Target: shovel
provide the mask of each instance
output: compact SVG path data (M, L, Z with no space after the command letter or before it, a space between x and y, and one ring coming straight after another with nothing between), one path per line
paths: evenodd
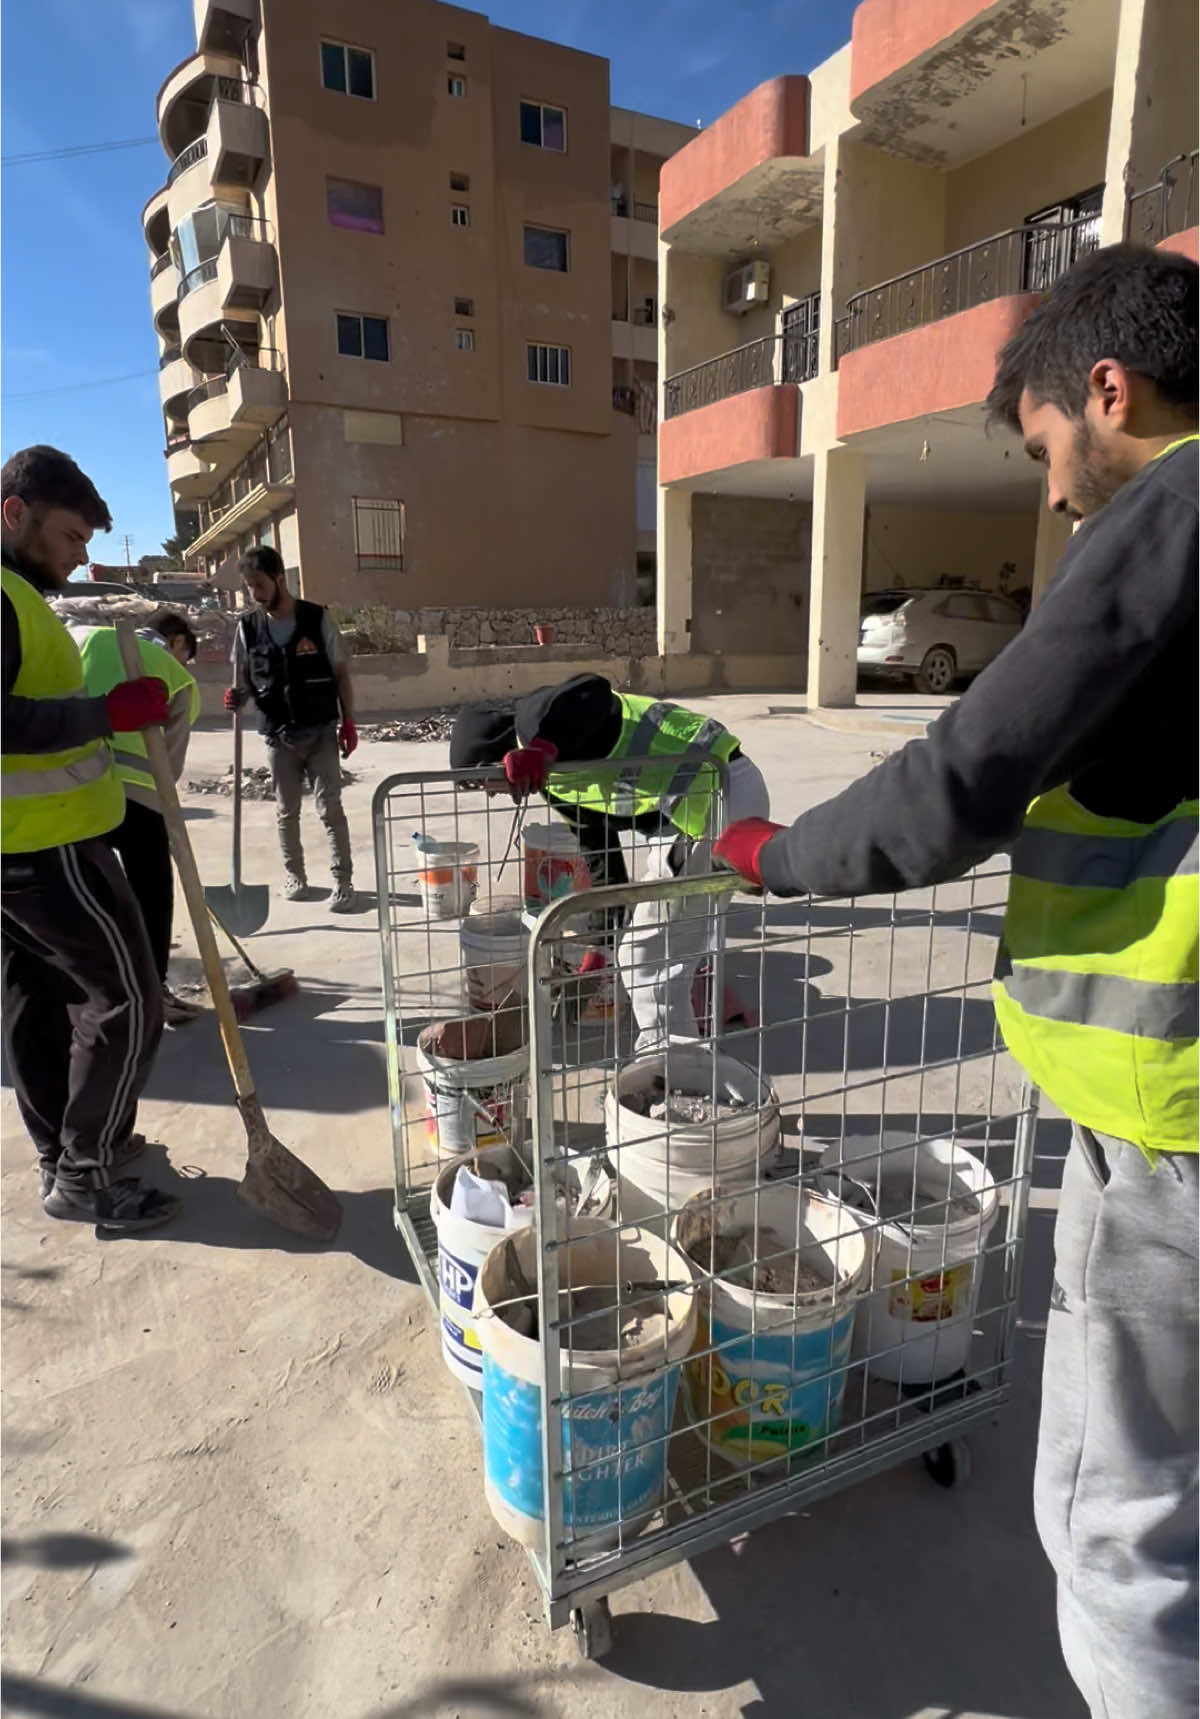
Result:
M242 739L239 711L233 712L233 782L231 881L229 886L207 886L204 891L205 898L221 924L226 927L236 936L247 936L259 930L267 921L270 903L269 886L245 884L241 878Z
M236 1192L247 1205L283 1228L315 1241L330 1241L337 1233L342 1216L340 1203L325 1183L272 1135L257 1096L225 976L170 765L161 728L152 726L142 732L170 843L210 991L247 1138L248 1156L246 1171ZM118 620L116 630L126 677L135 679L144 673L132 623Z

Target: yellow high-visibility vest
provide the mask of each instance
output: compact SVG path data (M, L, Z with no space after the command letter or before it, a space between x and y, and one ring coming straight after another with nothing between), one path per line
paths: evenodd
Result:
M102 695L126 678L115 628L99 626L89 631L79 645L88 691L94 695ZM200 695L194 677L166 646L140 637L137 642L145 675L165 681L169 703L181 690L190 689L189 720L193 725L200 715ZM117 776L124 784L134 786L154 796L155 784L149 767L144 737L140 731L118 731L113 734L112 753Z
M2 802L0 848L6 854L36 852L102 835L119 825L125 810L124 792L116 776L107 739L97 738L76 747L50 754L3 754L0 763ZM15 613L20 638L21 664L12 690L17 697L63 699L88 697L79 651L63 625L29 581L5 566L0 573L3 591Z

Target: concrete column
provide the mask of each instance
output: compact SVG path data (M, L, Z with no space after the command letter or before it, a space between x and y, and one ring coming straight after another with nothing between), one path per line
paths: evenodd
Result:
M1197 13L1194 4L1161 4L1156 0L1121 0L1116 51L1100 240L1103 246L1124 238L1127 193L1152 186L1169 160L1196 147L1198 104L1196 75L1197 43Z
M692 611L692 542L691 495L689 491L659 486L657 501L657 604L658 652L660 656L689 653L691 649L690 627Z
M810 610L807 697L809 708L851 706L855 704L864 528L866 469L864 457L846 447L816 451L814 458Z
M1032 587L1032 607L1036 608L1054 575L1058 561L1070 540L1075 525L1069 515L1052 512L1047 504L1045 482L1038 509Z

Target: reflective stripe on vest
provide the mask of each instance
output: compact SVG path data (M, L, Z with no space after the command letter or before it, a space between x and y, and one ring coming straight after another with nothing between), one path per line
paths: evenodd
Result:
M719 781L711 761L714 756L725 761L740 743L723 725L672 703L616 693L622 716L621 732L609 755L613 761L643 759L641 763L629 762L599 780L580 783L575 775L551 772L549 787L550 797L623 818L634 818L657 811L694 840L706 834ZM646 757L663 759L661 767L644 761Z
M1013 852L1013 875L995 989L997 1016L1008 1047L1034 1080L1072 1121L1133 1142L1146 1150L1197 1150L1200 1117L1197 1093L1200 1023L1200 959L1198 955L1197 824L1200 802L1186 801L1153 826L1092 815L1061 788L1035 800Z
M1 847L6 854L43 851L104 834L118 825L124 813L124 795L113 768L107 740L98 738L55 753L29 754L6 753L0 761L3 797ZM64 626L29 581L5 566L0 574L3 591L13 609L19 634L21 662L12 689L19 698L64 700L87 697L79 651Z
M76 632L88 689L94 695L101 695L126 678L118 640L112 627L99 626ZM200 712L199 691L193 676L163 642L138 636L137 643L144 673L165 682L169 702L173 703L180 691L189 691L189 720L194 723ZM113 760L118 778L126 785L135 787L152 796L156 791L142 733L135 731L121 731L114 735L112 743Z

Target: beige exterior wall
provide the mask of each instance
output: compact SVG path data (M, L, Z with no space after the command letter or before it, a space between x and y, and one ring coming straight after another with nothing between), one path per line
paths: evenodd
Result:
M952 251L1019 225L1028 215L1104 182L1111 96L1106 92L1042 125L1023 131L1003 146L947 174L945 248Z
M696 494L692 504L694 619L691 638L692 650L717 654L783 651L803 655L808 642L808 593L812 530L811 508L806 504L754 497Z
M1032 510L1017 513L967 509L941 509L876 502L868 504L865 516L863 590L870 591L897 584L908 586L935 585L942 576L959 578L993 592L1032 586L1037 520Z

